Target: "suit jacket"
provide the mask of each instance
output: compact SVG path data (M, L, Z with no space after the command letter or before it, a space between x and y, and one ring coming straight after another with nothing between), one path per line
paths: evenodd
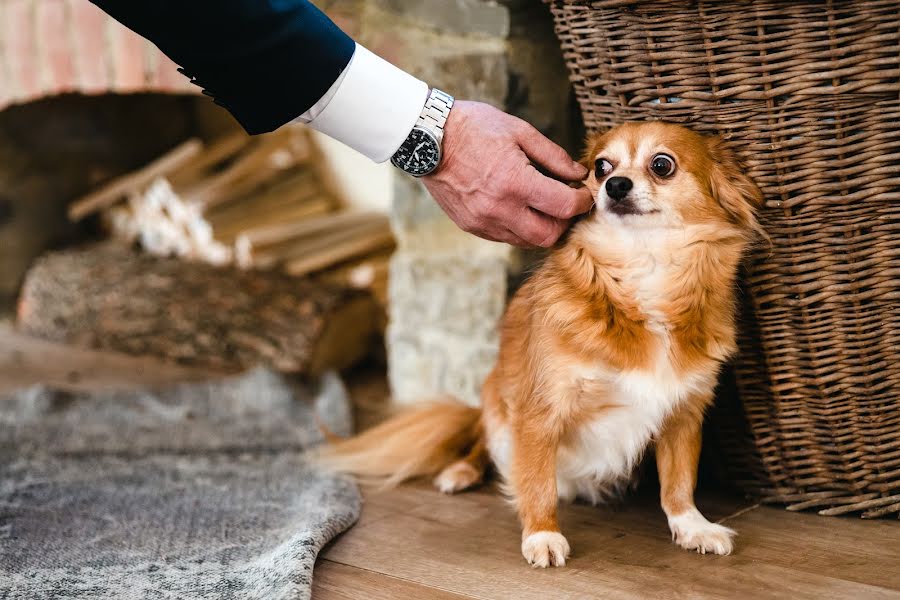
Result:
M318 9L306 0L90 0L121 23L153 42L167 55L182 67L182 72L198 85L219 104L227 108L251 135L271 131L301 115L324 95L350 61L356 44Z

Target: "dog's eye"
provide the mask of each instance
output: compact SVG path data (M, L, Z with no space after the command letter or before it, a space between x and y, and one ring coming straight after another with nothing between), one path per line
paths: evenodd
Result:
M607 160L602 158L598 158L595 162L595 174L598 179L605 177L611 173L613 169L613 165Z
M668 155L664 154L658 154L653 157L650 164L650 168L653 173L660 177L669 177L674 174L676 167L674 159Z

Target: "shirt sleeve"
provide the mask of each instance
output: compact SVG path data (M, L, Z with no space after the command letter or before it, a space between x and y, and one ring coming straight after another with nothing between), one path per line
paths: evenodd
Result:
M357 43L354 53L347 67L322 98L297 119L315 129L353 148L377 163L387 161L398 149L414 126L426 102L429 91L427 84L391 64Z

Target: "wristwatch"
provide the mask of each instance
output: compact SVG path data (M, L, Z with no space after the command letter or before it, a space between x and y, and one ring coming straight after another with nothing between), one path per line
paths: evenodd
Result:
M441 159L441 148L444 126L454 102L454 98L440 90L432 88L427 101L414 127L396 153L392 156L391 161L393 165L415 177L421 177L434 171L439 166Z

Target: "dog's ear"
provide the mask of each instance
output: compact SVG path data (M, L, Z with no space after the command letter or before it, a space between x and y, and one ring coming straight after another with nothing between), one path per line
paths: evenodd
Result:
M603 144L605 136L608 130L600 130L586 136L584 144L584 152L579 162L588 169L589 172L594 172L596 156Z
M709 184L712 195L734 221L743 228L765 239L767 235L758 222L756 215L763 202L763 194L746 172L735 153L727 147L720 137L707 137L706 141L712 163L709 173Z

